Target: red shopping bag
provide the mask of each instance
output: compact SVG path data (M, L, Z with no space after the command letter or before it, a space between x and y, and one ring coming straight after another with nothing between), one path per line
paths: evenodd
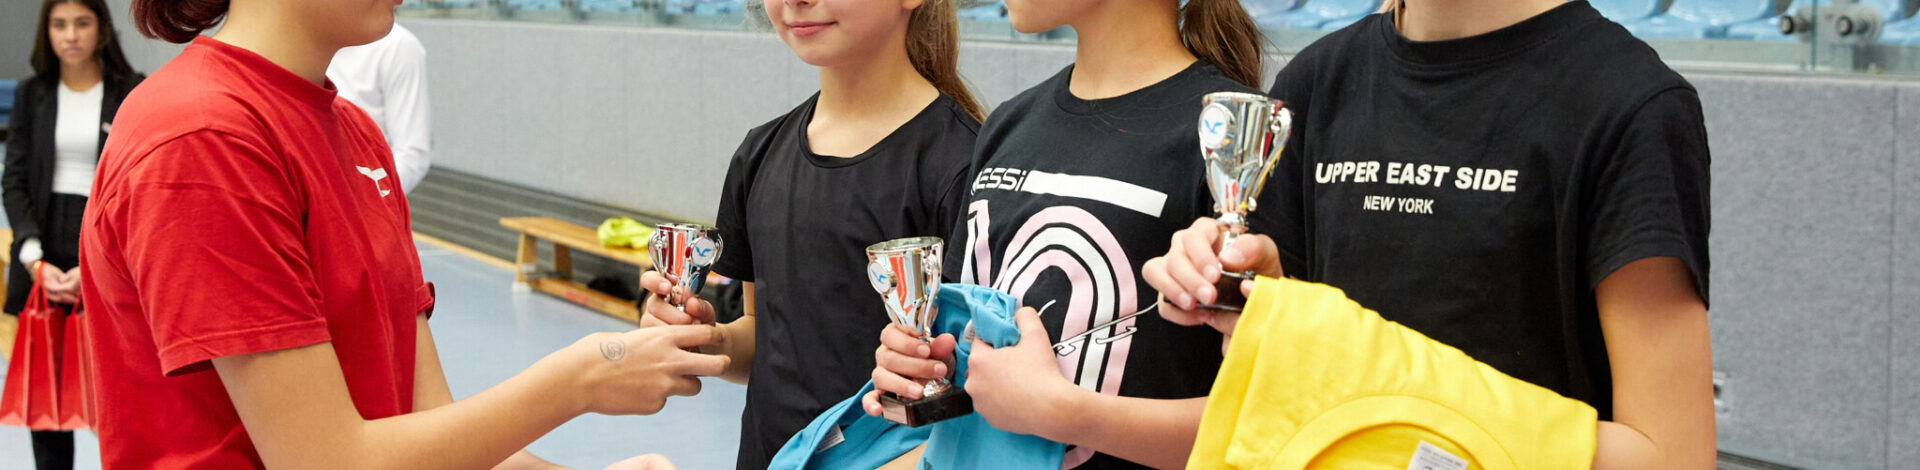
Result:
M90 337L92 317L80 314L84 310L81 305L75 305L67 323L69 348L73 352L68 352L69 363L76 364L75 371L67 376L69 381L79 388L77 409L84 427L93 427L97 410L94 361L95 353Z
M56 428L60 430L73 430L86 428L90 422L87 388L88 379L84 374L84 345L83 326L86 320L83 316L67 314L56 308L54 319L62 333L62 337L56 378L59 384L56 405ZM76 304L74 312L79 312Z
M46 300L38 283L30 291L25 308L19 314L19 326L3 389L0 393L0 424L27 427L34 430L58 430L58 385L54 352L58 350L52 342L56 336L53 314L55 310Z

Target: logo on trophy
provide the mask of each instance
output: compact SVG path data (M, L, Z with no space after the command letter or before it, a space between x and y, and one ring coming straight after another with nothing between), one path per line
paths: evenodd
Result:
M1278 162L1291 131L1292 113L1279 102L1259 94L1218 92L1204 95L1198 130L1202 156L1206 167L1206 179L1223 232L1216 250L1231 244L1239 235L1247 233L1247 214L1256 208L1256 199L1269 175ZM1253 278L1253 272L1227 272L1223 270L1216 287L1217 297L1214 303L1202 307L1228 311L1239 311L1246 300L1240 291L1241 282Z
M649 238L648 245L649 255L655 269L670 276L680 289L691 296L696 296L705 283L707 275L723 250L723 242L715 227L689 224L660 224ZM668 303L684 308L684 299L668 298Z
M875 290L881 294L892 321L920 332L922 341L933 338L933 322L937 314L935 303L939 289L943 241L937 237L916 237L891 240L875 244L865 248L869 261L867 275ZM890 393L883 393L879 399L883 409L883 417L891 421L915 427L971 413L973 409L971 398L947 377L923 383L922 398L910 399Z

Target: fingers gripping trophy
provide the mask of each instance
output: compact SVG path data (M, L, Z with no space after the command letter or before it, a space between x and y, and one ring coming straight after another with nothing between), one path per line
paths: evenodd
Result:
M1204 96L1198 131L1208 184L1223 232L1216 250L1229 245L1240 235L1247 232L1247 216L1256 206L1256 198L1272 170L1277 164L1291 131L1292 113L1279 102L1262 95L1232 92L1215 92ZM1241 282L1253 278L1253 272L1226 272L1222 270L1216 289L1218 297L1214 303L1202 307L1227 311L1240 311L1245 299L1240 290Z
M937 237L917 237L891 240L866 247L869 262L867 275L873 286L882 296L892 321L918 331L924 342L933 337L933 321L937 314L935 305L940 283L943 240ZM923 383L922 399L912 400L890 393L883 394L879 399L883 409L882 415L888 420L915 427L967 414L973 411L972 400L963 389L954 385L948 377Z
M704 284L713 264L717 261L723 248L723 241L714 227L689 224L660 224L649 238L648 245L650 259L658 271L669 276L679 290L689 296L696 296ZM684 300L677 294L665 300L670 304L677 306L684 310Z

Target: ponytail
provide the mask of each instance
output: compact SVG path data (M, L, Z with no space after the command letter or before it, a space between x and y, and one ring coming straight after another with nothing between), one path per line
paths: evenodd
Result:
M202 32L218 24L230 8L230 0L134 0L131 7L131 13L139 29L144 35L174 43L188 43Z
M962 80L957 70L958 48L957 20L953 0L927 0L912 12L909 20L906 44L909 61L920 75L960 105L962 109L977 120L984 120L985 112Z
M1182 10L1181 39L1188 50L1196 56L1216 66L1228 78L1254 88L1261 86L1261 44L1264 39L1255 23L1237 0L1190 0Z

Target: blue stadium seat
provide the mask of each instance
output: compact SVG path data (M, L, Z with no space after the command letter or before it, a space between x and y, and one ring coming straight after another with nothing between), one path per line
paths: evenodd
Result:
M562 4L561 0L506 0L505 5L511 9L520 10L557 10L562 8Z
M1779 15L1772 17L1729 25L1722 37L1729 39L1737 39L1759 41L1788 42L1799 40L1797 36L1780 33L1780 16L1789 15L1815 4L1824 5L1829 3L1825 0L1793 0L1786 10Z
M956 15L963 20L1007 22L1007 13L1004 1L962 9L956 12Z
M1589 0L1591 6L1608 18L1618 23L1624 23L1643 19L1663 13L1665 6L1661 0Z
M1666 13L1635 21L1623 22L1623 26L1637 36L1645 38L1713 38L1724 37L1728 26L1740 23L1777 17L1782 14L1773 0L1674 0Z
M1243 7L1258 26L1263 29L1286 29L1290 27L1286 20L1288 15L1296 13L1303 4L1303 0L1242 0Z
M670 14L699 14L706 15L733 14L741 12L745 4L739 0L668 0L662 4L663 12Z
M1277 0L1275 5L1265 10L1275 12L1254 16L1257 24L1264 28L1275 29L1337 29L1351 24L1361 18L1376 11L1381 3L1379 0ZM1293 3L1293 8L1286 7L1288 3Z
M1898 44L1913 44L1915 39L1920 39L1920 21L1913 18L1910 13L1908 4L1917 0L1859 0L1860 3L1878 10L1885 21L1880 39L1881 43ZM1800 39L1796 36L1779 33L1779 16L1728 26L1724 38L1764 41L1795 41ZM1824 6L1831 4L1828 0L1794 0L1783 14L1790 14L1815 5Z
M583 11L629 12L638 10L633 0L582 0L580 5Z
M742 1L737 0L702 0L694 4L692 13L704 15L726 15L737 14L742 11L744 6Z
M16 79L0 79L0 127L5 127L9 122L11 112L14 106L15 91L18 83Z
M1898 8L1904 6L1911 7L1920 0L1907 0L1903 2L1896 0L1881 0L1865 2L1879 8L1888 18L1879 40L1882 44L1920 45L1920 14L1910 14L1912 10Z

